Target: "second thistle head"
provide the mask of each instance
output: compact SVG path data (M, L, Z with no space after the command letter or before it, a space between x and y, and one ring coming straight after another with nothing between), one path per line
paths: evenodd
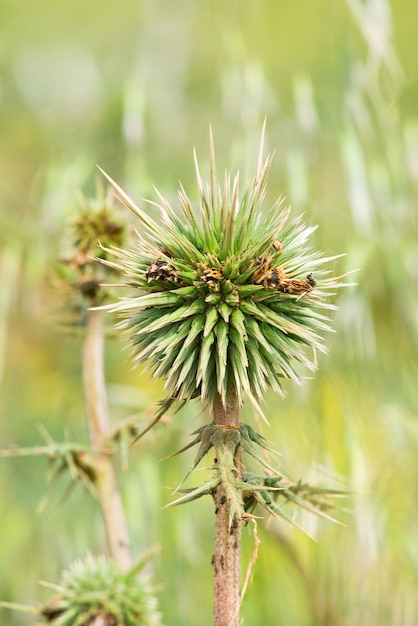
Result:
M78 193L80 206L70 223L65 239L65 252L55 267L54 283L59 291L60 298L65 304L64 308L68 322L72 325L82 323L88 307L102 304L111 297L108 288L104 285L111 281L115 282L116 270L105 265L108 255L105 249L114 246L121 247L125 246L128 239L128 225L118 215L114 207L114 199L112 195L104 192L102 186L98 184L96 195L90 198ZM96 261L97 257L104 262L100 266Z

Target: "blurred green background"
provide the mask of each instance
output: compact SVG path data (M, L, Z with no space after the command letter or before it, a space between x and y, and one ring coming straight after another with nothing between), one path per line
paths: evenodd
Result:
M261 127L267 115L267 146L277 150L270 179L270 201L282 193L306 222L319 225L314 244L331 254L348 253L335 267L338 274L358 267L357 285L346 290L340 300L329 355L320 358L319 371L301 389L290 386L284 402L270 394L266 411L273 427L263 432L283 454L282 463L289 475L356 491L338 517L346 527L298 515L298 520L318 542L283 524L259 522L261 550L242 609L245 624L312 626L415 626L418 622L418 389L418 209L418 6L411 0L261 0L257 2L170 0L75 0L69 2L1 0L0 7L0 446L42 444L41 423L55 439L86 439L80 367L80 338L63 334L53 320L59 304L52 285L52 268L67 220L77 210L76 191L94 192L97 162L137 199L154 196L153 185L173 200L179 178L192 197L196 197L191 148L196 147L203 172L207 172L208 123L213 124L219 167L252 174ZM193 452L162 462L158 460L188 443L187 435L205 419L195 405L157 426L133 451L130 468L121 478L135 551L139 554L151 544L162 545L153 569L165 625L211 624L213 509L210 500L162 511L191 462ZM45 492L47 463L42 458L0 459L0 599L33 604L48 597L38 580L57 581L61 569L90 550L104 550L103 531L95 503L80 486L60 505L68 483L64 475L52 490L44 513L35 512ZM162 393L161 386L131 370L118 340L107 344L107 377L113 419L144 410L149 417ZM0 623L12 626L33 623L28 615L0 610ZM252 554L252 529L244 530L244 566ZM252 423L251 411L246 409L244 419Z

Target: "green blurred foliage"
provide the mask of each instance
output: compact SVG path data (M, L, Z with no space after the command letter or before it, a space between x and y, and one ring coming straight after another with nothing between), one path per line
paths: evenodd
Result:
M330 354L320 360L318 373L302 388L289 387L288 399L266 398L272 428L264 433L283 454L283 465L290 475L357 491L340 517L346 528L303 516L298 521L319 539L317 543L283 524L258 522L262 543L242 611L246 624L315 626L414 625L418 624L417 455L418 291L417 268L418 129L417 8L411 0L314 0L262 0L256 3L130 0L59 3L3 0L0 7L0 304L1 445L42 443L39 423L55 438L86 439L80 369L80 337L64 335L56 326L61 303L51 281L54 259L60 254L66 220L77 211L75 191L94 192L97 162L136 198L153 197L153 185L173 199L179 178L193 196L192 146L196 145L203 171L208 158L207 125L212 121L220 166L252 172L262 121L267 116L267 147L277 150L270 182L270 200L282 192L309 223L318 223L317 245L331 253L347 252L347 257L336 265L337 273L360 267L356 285L345 292L334 320L338 333L330 338ZM158 462L188 442L187 435L204 420L197 406L191 406L154 429L133 451L129 471L121 476L133 543L138 554L153 542L163 546L155 562L155 580L162 583L160 603L167 625L211 623L213 510L210 500L167 511L160 510L187 470L192 453ZM0 598L29 604L45 598L37 580L58 580L61 569L88 550L104 550L103 530L94 501L79 487L57 508L67 484L64 476L53 488L45 512L35 513L46 488L44 459L1 459ZM149 417L163 390L144 375L131 371L118 341L108 344L107 367L113 419L144 411ZM28 624L27 615L0 611L0 624ZM244 564L251 558L252 527L245 533ZM253 422L248 408L243 419Z

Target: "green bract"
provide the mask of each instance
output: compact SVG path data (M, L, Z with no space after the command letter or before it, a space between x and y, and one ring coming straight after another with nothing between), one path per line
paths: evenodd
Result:
M283 394L282 379L300 380L300 364L310 370L315 369L315 350L325 351L321 333L330 330L328 319L321 311L334 308L327 298L338 283L323 266L333 259L311 249L308 240L315 228L305 226L300 218L289 221L289 209L283 209L281 198L266 210L262 207L266 192L266 184L271 158L262 159L262 140L256 173L240 193L238 173L233 180L226 173L223 185L217 182L213 144L211 140L210 182L204 186L196 163L200 205L195 211L183 187L178 192L180 211L175 211L166 199L159 195L159 203L152 203L161 211L161 221L157 222L135 204L114 181L108 177L122 202L134 212L141 224L135 249L129 251L113 248L116 261L111 264L122 271L141 295L123 298L109 308L121 316L120 326L129 337L134 362L148 362L155 376L164 378L169 399L184 401L198 397L211 405L219 394L224 404L229 393L235 394L241 404L246 394L257 409L267 387Z

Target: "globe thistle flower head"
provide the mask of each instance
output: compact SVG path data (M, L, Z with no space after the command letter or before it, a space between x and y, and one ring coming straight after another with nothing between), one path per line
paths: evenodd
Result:
M47 584L57 593L40 609L40 613L46 622L64 626L141 626L157 626L161 624L160 615L156 607L156 599L150 584L136 574L143 565L143 562L128 572L122 572L116 563L103 557L94 557L90 555L84 560L75 562L68 570L63 572L59 585Z
M125 245L126 235L126 226L116 215L113 209L111 196L104 197L100 194L98 198L88 199L80 195L81 208L79 213L73 220L72 224L73 238L73 246L77 254L74 255L73 261L80 269L92 263L95 257L101 258L105 259L107 255L103 248L115 245L119 247Z
M160 210L161 219L158 223L134 203L116 183L105 174L122 202L136 215L141 225L135 249L127 250L113 248L115 261L109 263L126 275L128 284L139 293L108 307L119 314L122 319L119 325L128 335L134 363L146 362L154 375L164 379L168 398L185 402L197 396L210 405L220 396L224 405L229 394L233 394L241 405L246 395L260 412L259 404L268 387L283 395L283 379L301 382L300 367L315 370L315 350L324 351L323 332L331 330L324 311L334 308L327 298L338 283L323 266L336 257L327 257L309 247L309 238L315 228L305 226L300 218L289 220L290 212L279 198L270 208L263 208L271 157L263 158L263 137L256 172L240 192L239 173L232 179L227 172L222 185L217 178L212 136L210 146L210 181L204 185L195 156L200 207L196 210L181 184L178 192L179 212L175 211L167 200L157 192L159 201L150 203Z
M108 293L103 283L107 282L115 276L115 269L97 264L96 259L106 260L108 255L106 249L110 246L122 247L126 245L127 237L127 225L117 215L113 205L114 199L110 193L105 194L102 187L98 186L96 197L86 198L80 192L79 196L80 208L71 222L67 239L67 253L56 268L58 276L61 280L61 286L67 289L67 300L75 308L84 309L88 306L106 301Z

